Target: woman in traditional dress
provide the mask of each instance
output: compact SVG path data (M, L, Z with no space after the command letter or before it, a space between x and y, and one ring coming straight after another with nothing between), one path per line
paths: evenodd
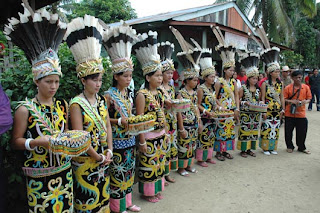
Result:
M237 150L241 150L240 155L245 158L249 155L256 158L256 154L251 150L255 150L259 138L259 134L261 121L261 112L253 111L249 109L249 104L259 104L261 100L261 91L257 84L259 75L258 67L259 65L259 55L253 53L249 53L241 59L241 64L246 71L247 80L246 83L241 86L239 93L240 103L241 103L240 110L240 126L238 134Z
M110 190L111 194L110 203L110 208L112 212L126 212L127 209L131 211L137 212L141 210L141 208L132 204L132 196L135 172L135 164L136 160L135 155L135 136L130 135L128 131L128 118L132 116L132 104L130 98L130 94L132 91L128 88L132 79L133 65L131 58L132 41L136 38L136 34L135 30L125 24L116 27L106 30L103 36L103 43L112 61L113 83L112 87L107 91L105 96L107 100L108 111L110 116L110 120L112 128L113 144L113 160L110 165ZM122 32L120 37L120 32Z
M160 88L164 94L165 100L165 114L169 139L168 149L166 153L165 176L166 181L170 182L173 183L175 182L175 179L169 176L170 171L177 171L178 167L178 161L177 138L177 119L176 115L177 113L172 110L172 100L175 99L175 91L174 86L169 83L173 79L174 65L171 57L174 50L174 45L167 41L162 43L158 44L158 52L160 56L161 60L162 69L163 77L163 82ZM168 183L166 182L166 186Z
M178 92L177 98L190 100L190 110L183 112L177 114L178 122L178 168L179 166L178 173L181 175L187 177L189 176L189 172L193 173L197 173L197 171L193 166L194 162L196 145L198 137L198 131L201 123L200 114L198 107L198 102L196 88L198 84L200 67L199 66L199 62L201 54L201 48L198 43L192 40L195 45L200 48L195 48L186 41L178 30L170 26L171 31L175 36L181 47L184 52L177 53L177 58L181 63L184 69L183 73L183 84L181 88Z
M218 118L217 128L216 133L216 139L214 145L214 151L216 151L216 158L221 161L223 161L226 159L224 158L233 159L233 156L226 151L230 150L234 150L235 136L235 122L239 115L239 101L238 94L239 96L236 80L232 78L234 71L235 66L235 62L234 58L236 49L232 46L227 46L224 42L223 35L219 28L213 28L213 31L217 38L219 42L219 44L216 48L221 57L222 61L222 65L224 77L219 78L219 82L215 83L215 87L217 94L217 98L220 102L224 110L228 110L229 112L234 113L234 117L228 117Z
M179 134L178 141L178 167L179 165L178 173L183 176L189 176L188 172L195 173L198 171L193 167L194 162L196 145L198 137L198 130L200 123L200 115L198 107L198 100L197 95L196 88L198 84L199 70L199 65L194 66L188 59L187 54L201 55L195 51L201 51L195 50L194 52L184 53L178 53L177 56L179 60L185 68L184 73L184 78L183 82L184 86L179 90L177 97L179 99L186 99L190 100L191 106L189 111L178 113L178 130Z
M31 16L31 12L25 8L24 14L19 14L20 21L14 18L10 19L9 25L5 28L5 32L11 41L24 50L28 60L32 65L33 80L37 87L37 92L34 98L21 101L19 106L15 114L13 131L12 144L15 149L24 150L24 159L23 170L26 177L26 181L28 202L28 212L50 212L54 213L69 212L73 212L73 182L71 164L71 158L65 155L53 154L49 149L49 136L57 132L64 132L68 127L68 105L66 101L62 99L58 99L54 97L59 87L59 82L62 75L58 57L56 52L61 42L66 29L65 24L59 21L57 14L53 15L44 10L38 11ZM52 29L52 34L49 39L45 33L47 29ZM38 22L34 22L36 16ZM37 30L34 28L37 23Z
M212 51L209 49L203 49L200 60L201 76L204 81L204 83L200 85L197 91L198 101L198 106L199 110L202 114L201 119L203 127L202 131L199 133L197 149L196 150L196 156L197 162L200 166L204 167L208 167L208 163L215 164L216 162L212 159L213 155L213 147L215 138L216 124L215 120L213 119L215 114L214 111L221 109L220 103L216 99L216 94L214 89L215 81L215 69L212 63L212 56L211 58Z
M164 110L163 111L164 103L164 98L163 94L159 88L162 82L162 75L160 57L157 52L157 32L148 31L150 33L139 34L133 49L135 52L138 59L142 66L143 75L145 76L145 88L138 91L136 99L136 109L137 115L143 115L147 114L155 116L156 122L153 131L139 134L139 169L138 173L139 181L139 191L144 199L154 203L164 198L161 193L164 189L165 179L164 179L166 152L168 150L166 132L165 128L166 124Z
M112 132L105 97L98 95L102 82L102 76L104 72L100 56L102 35L101 34L103 30L97 19L91 16L85 15L84 18L76 18L69 23L66 35L66 41L77 63L77 76L79 77L84 88L83 92L71 100L70 105L70 117L72 129L90 132L91 138L91 149L86 153L78 157L73 158L74 179L75 207L75 212L101 212L105 213L110 212L109 205L109 199L110 195L109 190L109 164L113 155L112 138Z
M270 153L276 155L277 153L277 147L279 136L279 131L282 117L284 113L284 106L283 85L279 78L280 74L280 67L278 61L280 49L274 47L266 51L261 55L263 61L266 63L268 72L268 80L262 83L261 89L262 91L262 99L268 106L267 112L264 118L261 128L261 134L260 141L259 145L265 155L270 155Z

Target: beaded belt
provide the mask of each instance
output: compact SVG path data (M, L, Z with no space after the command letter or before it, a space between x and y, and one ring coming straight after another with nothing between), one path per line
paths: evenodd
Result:
M113 148L116 149L124 149L130 147L135 146L135 138L134 136L130 138L126 138L122 139L121 138L113 139Z
M41 177L50 176L58 173L69 168L71 166L71 162L70 161L65 164L57 167L42 168L38 168L22 167L22 171L23 170L25 176L34 177L32 178L37 178Z

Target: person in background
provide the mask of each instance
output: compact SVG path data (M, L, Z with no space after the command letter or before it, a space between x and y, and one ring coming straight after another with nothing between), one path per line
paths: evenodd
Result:
M1 59L4 55L5 51L5 47L3 43L0 43L0 57Z
M293 78L293 83L287 86L284 90L284 96L286 104L285 111L285 139L288 153L292 153L294 149L294 146L292 141L292 137L294 128L296 128L296 144L298 147L298 151L308 154L311 152L307 150L305 145L305 141L307 133L308 125L308 121L306 117L306 109L305 105L309 103L311 99L311 93L310 88L306 85L301 83L302 79L302 73L299 71L295 71L291 73L292 80Z
M1 135L5 133L8 129L9 130L12 125L13 122L11 114L10 102L7 96L3 90L1 84L0 85L0 143L1 141ZM5 206L6 191L6 187L5 182L6 184L6 179L3 164L2 146L0 152L0 197L1 195L0 202L0 212L5 212Z
M313 72L313 77L312 75L309 79L309 83L311 88L312 97L315 97L316 99L317 112L318 111L320 111L320 75L318 73L318 69L314 69ZM313 99L309 104L308 110L311 111L312 109Z
M165 98L164 104L164 109L167 127L168 133L167 137L169 138L168 143L168 148L166 154L165 173L165 177L166 181L165 186L169 184L168 182L174 183L175 179L170 176L170 171L178 171L178 166L177 135L177 119L176 112L172 111L172 102L175 98L175 91L174 86L170 84L170 80L172 80L174 69L174 64L171 58L174 51L174 45L168 41L164 42L158 43L158 52L160 56L162 68L163 80L162 85L159 87L162 91Z
M241 68L241 69L239 73L235 79L239 80L241 83L241 85L246 84L247 78L245 69L242 67ZM237 74L237 72L234 73Z
M110 164L110 210L115 213L124 213L128 211L138 212L142 209L138 206L133 204L133 188L136 166L136 157L135 153L136 143L135 136L131 135L128 130L129 121L128 120L132 115L134 83L132 78L133 68L133 63L131 58L132 42L137 36L135 30L123 23L119 26L111 28L103 33L103 44L112 61L112 65L111 68L113 76L113 80L112 87L107 91L105 93L112 131L113 147L113 160Z
M263 77L260 81L259 79L258 86L261 88L263 81L264 83L267 79L268 81L268 76L269 72L267 69L264 74L264 79Z
M262 72L259 73L258 82L261 81L264 77L265 79L266 74L265 76L265 73L260 73Z
M233 80L234 78L236 80L236 84L238 88L239 91L240 89L242 84L240 80L239 81L237 72L234 72L233 76Z
M313 76L313 72L311 71L309 72L308 72L307 76L305 78L305 84L309 86L309 87L311 91L311 86L309 82L310 77Z
M174 67L175 69L173 73L173 78L172 78L174 82L174 85L175 91L179 90L179 83L181 80L178 70L179 65L178 62L175 61L174 63Z
M283 66L281 72L281 81L283 82L283 86L284 88L290 84L292 83L292 79L290 78L291 70L288 66Z

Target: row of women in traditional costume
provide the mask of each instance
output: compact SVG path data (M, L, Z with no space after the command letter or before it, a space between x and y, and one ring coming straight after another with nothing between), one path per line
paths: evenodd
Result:
M140 211L141 209L132 203L132 190L135 174L135 146L139 147L138 167L139 191L144 199L151 202L157 202L163 198L162 193L166 180L175 182L169 175L170 170L176 170L184 176L197 172L193 166L195 157L203 165L214 162L212 158L213 148L217 153L217 158L222 157L233 158L227 151L233 149L235 140L233 114L237 115L239 107L237 91L231 78L234 67L234 59L229 57L230 48L226 48L222 45L217 48L222 57L225 77L213 86L214 67L209 62L210 50L202 50L195 41L195 47L186 44L185 40L177 36L183 51L176 55L184 67L184 86L175 97L172 87L168 84L173 67L171 56L174 47L169 43L158 44L156 31L137 35L134 29L124 24L114 28L103 29L96 18L88 15L74 19L67 25L60 21L57 14L51 14L44 9L34 12L25 8L24 14L19 14L19 19L11 18L5 28L5 33L9 39L23 50L32 66L33 79L39 90L34 98L24 100L16 111L12 143L15 148L24 151L24 162L23 169L26 179L29 212L112 212ZM58 48L63 39L67 42L77 64L76 73L83 86L83 92L72 99L68 105L66 101L54 97L59 87L59 83L62 73L57 54ZM131 48L141 64L143 75L145 79L145 87L138 91L136 98L136 115L133 114L128 87L132 78L133 66L131 58ZM112 61L113 85L103 96L99 95L104 71L100 55L102 42ZM216 123L211 119L216 111L228 111L230 116L219 119ZM205 81L196 92L201 61L201 76ZM176 106L175 101L190 104ZM172 28L174 35L180 34L177 30ZM163 84L163 76L168 75Z

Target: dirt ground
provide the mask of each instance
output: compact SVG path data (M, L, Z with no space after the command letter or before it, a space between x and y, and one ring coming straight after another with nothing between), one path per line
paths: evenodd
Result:
M211 165L207 168L202 168L197 165L195 167L199 172L188 177L183 177L174 172L170 175L175 178L177 182L166 187L163 193L164 199L157 203L149 203L143 200L139 196L138 189L136 184L134 190L134 203L138 205L142 208L141 212L164 213L187 212L216 213L257 213L307 213L320 212L320 145L319 141L320 137L320 112L314 111L306 113L309 120L309 128L306 143L307 149L311 151L311 155L304 154L296 151L292 153L287 153L284 139L284 130L283 125L281 128L279 146L278 144L278 155L265 156L258 147L257 153L257 157L242 158L237 150L229 152L235 156L233 160L220 161L215 165Z

